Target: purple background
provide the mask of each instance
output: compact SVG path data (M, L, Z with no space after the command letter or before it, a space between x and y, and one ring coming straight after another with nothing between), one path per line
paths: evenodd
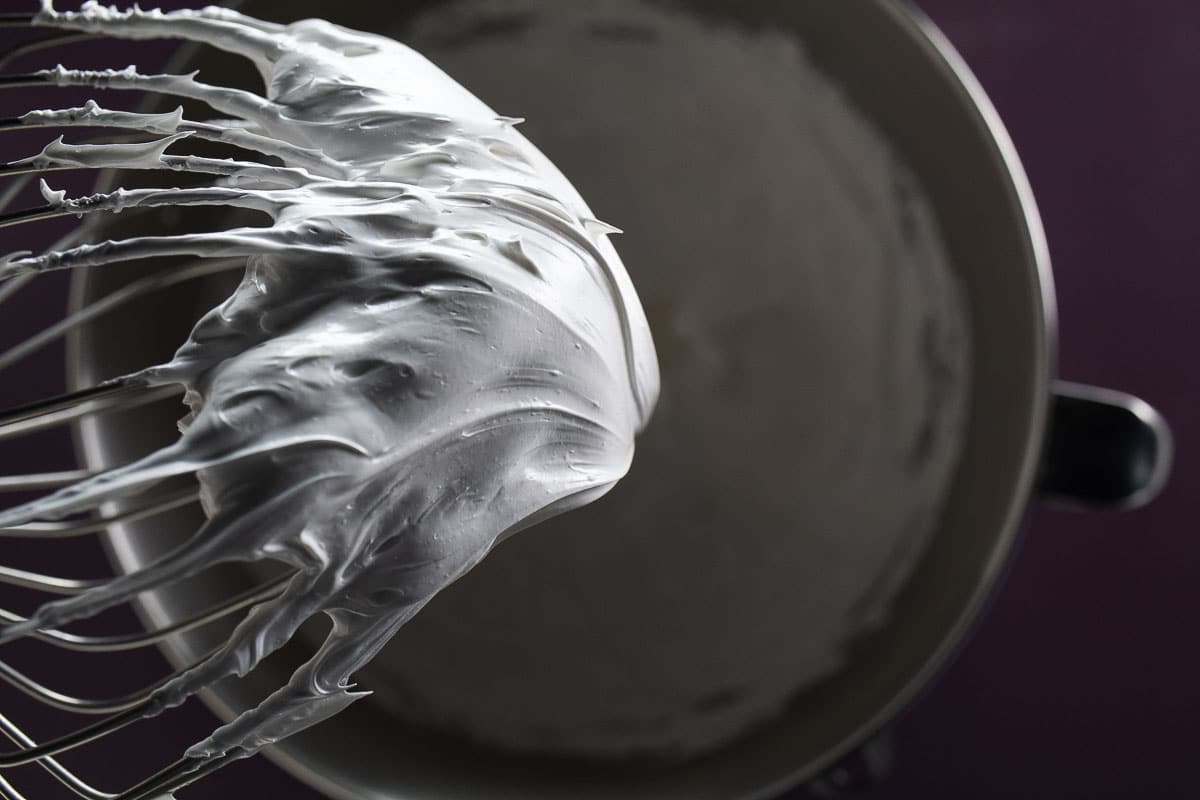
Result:
M921 4L959 48L1000 110L1022 155L1045 219L1059 289L1062 377L1135 392L1159 407L1173 425L1178 448L1174 478L1159 502L1143 510L1121 514L1083 514L1036 509L1018 555L992 606L961 655L896 727L897 767L891 779L878 793L879 800L1177 797L1194 794L1192 721L1200 710L1200 647L1191 628L1200 588L1200 551L1192 539L1189 499L1198 466L1193 457L1198 422L1191 409L1200 396L1195 369L1196 336L1188 322L1200 284L1194 262L1200 243L1195 185L1200 176L1200 5L1191 0L922 0ZM297 800L316 798L261 759L234 767L184 794L194 798L247 797L253 789ZM124 738L122 747L149 748L157 764L197 737L207 724L203 710L189 707L151 734ZM137 758L127 749L69 762L115 787L137 776ZM0 450L3 472L62 468L63 442L42 445ZM0 310L0 332L7 343L62 285L51 284ZM43 373L22 372L22 385L0 381L0 406L57 390L60 374L52 367ZM146 682L161 667L152 656L121 670L126 690ZM13 776L35 798L63 796L57 787L35 792L36 777ZM94 675L60 663L57 671L85 687ZM8 117L28 105L9 95L0 114ZM0 251L17 248L12 230L0 232ZM4 710L26 720L29 715L6 695ZM33 3L0 0L0 10L27 8Z
M1200 651L1193 627L1200 586L1191 504L1196 483L1197 400L1195 312L1200 291L1197 181L1200 177L1200 113L1195 102L1200 81L1200 4L1183 0L922 0L921 4L961 51L998 107L1026 166L1045 221L1059 294L1061 377L1139 393L1165 413L1175 432L1177 455L1172 481L1157 502L1142 510L1121 514L1076 514L1039 509L992 608L957 661L897 727L897 771L880 799L959 798L1010 800L1195 796L1195 718L1200 709Z

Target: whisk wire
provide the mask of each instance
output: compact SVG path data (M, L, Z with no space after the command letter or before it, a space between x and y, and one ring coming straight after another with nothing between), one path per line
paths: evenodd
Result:
M15 74L0 75L0 88L27 88L44 86L49 82L46 78L41 76L36 73L13 73Z
M58 709L83 714L109 714L123 712L143 705L157 691L177 676L175 672L145 688L115 698L103 699L81 698L55 691L35 681L4 662L0 661L0 678L39 702ZM278 597L295 573L277 579L173 625L147 634L121 637L92 637L87 649L108 651L129 649L128 645L141 646L159 641L171 635L202 626L251 605ZM222 649L219 645L201 658L196 664L203 664ZM21 621L22 617L0 610L0 617L10 621ZM117 646L94 647L94 643L100 640L119 642ZM39 638L54 634L63 637L68 636L56 631L39 632ZM78 642L86 637L75 636L75 649L79 649Z
M11 476L0 476L0 493L18 491L34 491L65 486L92 477L95 473L85 469L74 469L61 471Z
M0 768L7 768L36 762L47 757L60 754L97 740L131 724L154 712L159 704L149 700L105 719L78 729L71 733L38 745L0 754Z
M0 279L26 274L130 262L136 260L172 256L195 256L203 258L245 257L267 253L317 249L316 245L305 242L274 228L242 227L223 231L183 235L143 236L130 239L103 242L95 245L80 245L69 249L53 251L40 256L23 256L9 259L6 264L0 259Z
M48 706L61 710L81 714L110 714L125 711L138 705L146 700L172 676L168 676L150 686L119 697L104 699L83 698L65 694L49 688L33 680L23 673L0 660L0 680L10 685L32 698Z
M0 57L0 69L4 68L15 61L25 56L48 49L90 40L98 37L97 34L86 32L78 32L48 36L44 38L18 44L12 47L7 53Z
M280 595L294 574L288 573L257 587L246 591L168 626L154 630L136 633L105 636L87 636L56 630L42 630L35 633L33 637L61 649L82 652L117 652L140 648L156 644L172 636L190 631L243 609L272 599ZM7 624L23 622L26 618L5 610L0 610L0 620Z
M0 12L0 27L24 27L32 25L36 17L36 13L24 12Z
M37 762L49 773L76 795L87 800L114 800L116 794L100 790L83 781L52 757L46 757ZM22 731L18 726L2 714L0 714L0 730L11 742L25 749L36 747L36 742ZM10 783L0 776L0 793L8 800L26 800Z
M155 798L167 796L238 759L241 754L229 753L221 756L200 758L194 757L185 757L157 773L145 781L118 795L114 800L151 800Z
M37 274L32 272L12 277L7 280L0 278L0 304L4 303L17 294L21 289L26 287L36 279ZM6 209L28 181L30 176L22 176L10 186L10 190L0 195L0 210ZM79 240L82 236L82 229L76 228L55 242L50 249L55 250L69 246ZM1 265L4 258L0 258Z
M278 110L272 102L252 92L207 84L196 81L192 75L163 73L143 74L133 69L119 70L88 70L57 68L27 73L18 73L0 76L0 88L66 87L70 86L125 91L144 91L196 100L205 103L220 113L264 122Z
M101 193L78 199L64 200L58 204L0 216L0 226L56 217L89 214L101 211L119 211L128 208L141 208L201 206L239 207L271 212L281 204L270 190L257 190L222 187L197 187L199 188L151 189L137 189L108 193Z
M61 208L51 205L46 205L12 212L0 213L0 228L31 222L41 221L57 217L69 215L70 212L64 212ZM4 175L5 166L0 166L0 176Z
M190 504L198 500L199 495L195 487L170 493L163 497L149 499L142 504L108 517L89 518L68 521L34 522L7 527L0 527L0 537L55 539L76 537L103 530L112 525L133 522ZM85 473L85 477L93 477L94 473Z
M0 753L0 768L8 768L37 762L49 756L57 755L85 745L127 726L153 713L159 704L151 700L145 702L92 724L80 728L70 733L31 747L23 748L5 753Z
M179 269L155 273L130 283L101 298L34 335L26 338L19 344L0 354L0 371L4 370L69 332L129 302L184 282L230 270L244 268L244 259L199 260ZM87 476L80 476L71 480L63 480L61 484L44 484L50 486L73 482ZM0 492L5 490L5 478L0 477ZM25 486L24 488L42 488L38 486Z
M0 730L22 749L0 756L0 768L37 762L76 794L89 800L112 800L117 797L150 798L162 792L171 792L208 774L240 756L236 754L204 759L186 758L119 795L98 790L81 780L55 760L53 756L91 742L143 718L157 714L162 708L152 695L176 675L169 675L150 687L113 700L89 700L72 697L49 690L0 661L0 677L38 700L54 706L79 713L117 713L113 716L63 737L38 745L4 716L0 714ZM294 575L288 573L219 607L156 634L160 637L183 631L184 626L203 624L245 606L278 595ZM3 783L10 796L23 800L11 784Z
M283 159L303 167L327 173L337 172L342 165L324 155L320 150L291 144L263 134L242 129L233 121L193 121L182 118L182 107L165 114L151 114L105 109L93 103L82 107L31 112L22 116L0 120L0 131L29 130L43 128L102 128L123 129L142 134L187 133L199 139L227 144L266 156Z
M6 566L0 566L0 584L32 589L58 595L76 595L101 585L104 581L96 579L84 579L66 578L41 574ZM5 639L0 635L0 644L4 643Z
M129 409L182 393L182 387L171 385L150 388L134 385L121 379L110 383L37 401L0 413L0 440L56 426L91 414L120 409Z

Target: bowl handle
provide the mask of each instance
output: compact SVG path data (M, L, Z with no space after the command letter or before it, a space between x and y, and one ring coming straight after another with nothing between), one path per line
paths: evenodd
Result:
M1130 509L1143 505L1154 498L1166 482L1170 469L1173 447L1170 430L1162 416L1147 403L1132 395L1088 385L1056 381L1053 385L1048 430L1036 487L1040 496L1055 503L1076 507Z

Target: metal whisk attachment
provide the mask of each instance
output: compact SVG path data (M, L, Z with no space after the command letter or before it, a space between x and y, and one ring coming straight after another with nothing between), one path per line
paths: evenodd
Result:
M118 189L72 198L41 181L44 205L10 212L18 187L0 196L0 228L62 217L189 207L220 209L219 230L184 233L156 222L151 233L80 244L77 233L42 254L19 251L0 258L0 300L44 272L152 259L188 259L126 285L0 356L0 369L105 313L177 283L244 265L245 277L228 299L201 319L170 361L0 415L0 437L12 437L148 403L185 389L189 409L179 440L129 463L93 473L72 471L1 478L0 488L56 491L0 512L0 534L43 538L81 535L171 511L202 496L207 519L186 541L155 560L109 580L83 581L0 567L0 581L62 595L26 616L4 614L0 645L31 636L55 646L98 651L144 646L253 606L215 650L140 692L109 700L67 697L6 666L0 676L45 704L105 718L40 744L5 719L0 726L18 748L0 756L0 769L37 762L84 798L114 797L85 785L53 757L181 704L220 680L244 676L320 616L330 621L320 647L271 694L193 746L176 763L115 796L123 800L159 797L339 713L369 693L355 690L351 678L440 590L468 571L503 537L599 497L624 475L658 394L658 372L648 325L605 226L515 127L419 55L395 41L311 20L280 26L215 7L194 11L121 11L86 2L78 12L59 12L46 0L41 12L0 17L4 26L46 26L66 33L17 50L21 55L90 35L131 39L180 38L249 59L268 87L264 94L171 74L58 67L0 78L0 87L82 87L143 92L205 105L223 117L115 110L91 101L80 107L33 111L0 123L0 129L102 129L101 139L88 143L49 142L40 153L0 165L0 176L19 184L63 169L108 169L192 180L183 187ZM63 627L228 564L281 563L288 573L256 572L263 584L161 630L135 636L85 637ZM232 224L238 210L270 218L268 225ZM7 782L0 794L21 797Z
M13 211L12 206L30 182L60 170L149 169L222 178L289 188L305 183L299 169L339 166L315 152L254 131L253 115L266 101L244 92L200 84L188 76L140 74L134 70L94 71L59 68L0 76L0 88L77 86L156 93L208 102L231 120L190 121L180 113L156 114L111 110L90 101L83 107L32 112L0 122L0 131L87 129L108 131L84 144L65 144L61 137L37 154L0 164L0 228L12 228L59 217L135 207L238 204L257 191L209 186L198 189L124 189L72 200L43 189L47 204ZM139 691L115 698L74 697L55 690L0 661L0 679L48 707L103 718L52 740L37 742L6 716L0 714L0 730L17 748L0 755L0 770L38 763L72 793L90 800L133 800L164 796L247 754L237 747L194 753L131 787L115 793L90 786L55 757L161 712L219 678L254 666L229 664L234 648L217 648L188 670L180 670ZM205 566L173 555L147 570L106 580L68 578L0 566L0 582L65 598L42 606L31 618L0 609L0 645L26 636L53 648L80 653L116 653L147 647L253 607L261 618L312 590L312 581L296 581L296 569L163 628L121 635L84 635L61 630L65 623L131 599L167 579ZM0 354L0 370L10 369L48 345L99 318L177 284L245 266L245 255L259 250L252 246L230 258L216 235L194 255L170 236L155 237L147 250L131 253L125 242L85 245L86 226L80 226L40 256L22 250L0 258L0 313L42 272L81 265L102 265L152 255L189 256L179 267L139 279L71 314ZM0 13L0 28L76 28L17 45L0 59L0 70L27 56L98 37L152 38L177 35L245 54L270 48L267 37L283 28L218 10L169 14L120 12L89 4L79 13L57 13L47 3L42 13ZM104 493L82 506L62 505L43 516L27 511L29 503L0 513L0 538L58 539L95 534L198 502L199 491L193 480L190 487L142 491L115 513L101 513ZM0 441L75 423L93 415L134 408L183 393L180 384L149 386L140 381L120 379L0 412ZM82 468L47 473L0 476L0 494L64 490L103 477ZM230 145L242 158L217 158L166 154L166 148L190 137ZM238 630L242 638L265 634L252 613ZM0 776L0 797L22 800L22 793ZM101 602L85 602L99 590L107 591ZM192 468L177 468L171 474L186 477ZM324 698L351 694L339 687Z
M180 765L116 794L91 786L55 758L153 713L154 694L170 676L140 691L113 698L74 697L50 688L0 661L0 679L46 706L80 715L98 715L105 718L50 741L36 742L9 718L0 713L0 730L17 748L0 756L0 769L38 763L74 794L92 800L150 797L173 790L223 764L218 760L186 775ZM180 388L169 386L149 390L116 382L0 412L0 440L19 437L118 408L128 409L180 394ZM120 635L84 635L46 627L27 635L51 647L80 654L117 653L153 646L170 637L194 630L279 596L290 578L287 574L163 628ZM0 353L0 370L9 370L42 349L89 322L171 286L244 265L243 259L187 263L176 271L148 276L70 315ZM199 492L193 487L148 493L108 516L95 509L67 520L38 520L0 527L0 537L57 540L96 534L115 524L130 523L197 502ZM0 175L9 185L0 185L0 227L9 228L70 213L59 204L12 211L13 203L30 181L55 170L72 169L70 161L55 162L43 156L12 161L0 167ZM154 118L150 115L103 111L90 103L87 110L71 109L33 119L28 116L0 120L0 131L77 127L121 129L145 133ZM62 596L76 597L102 583L98 580L84 580L41 574L0 565L0 583ZM88 470L70 469L50 473L0 476L0 493L37 492L55 489L93 477ZM17 44L0 59L0 70L27 56L96 38L96 32L65 32ZM9 276L0 286L0 315L38 275L34 272ZM0 77L0 87L53 86L52 71ZM24 634L11 628L27 621L22 616L0 608L1 644ZM0 26L24 28L34 25L34 14L11 13L0 15ZM19 800L23 797L10 781L0 776L0 797ZM70 247L84 235L79 227L53 247L54 253ZM198 135L220 136L228 131L223 125L196 125Z

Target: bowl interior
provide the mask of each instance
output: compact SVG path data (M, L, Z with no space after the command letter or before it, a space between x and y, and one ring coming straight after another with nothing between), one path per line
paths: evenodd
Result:
M380 707L364 701L325 724L274 748L273 757L303 779L334 796L352 798L680 798L762 798L811 775L890 718L924 684L963 635L994 582L1009 552L1031 487L1043 430L1049 370L1050 285L1035 211L1006 137L960 64L928 24L891 0L844 3L697 0L687 4L702 13L736 17L742 24L792 31L803 41L813 61L839 84L886 134L931 197L955 268L967 290L973 347L972 406L963 460L934 541L894 608L890 625L861 642L852 664L844 673L797 698L787 715L755 735L687 765L631 764L620 767L496 754L401 723ZM196 318L227 295L234 273L165 290L149 304L99 319L77 333L71 341L73 380L79 387L168 358ZM82 457L91 468L125 462L173 439L181 406L175 401L89 420L78 429ZM433 3L409 3L379 25L377 5L360 1L325 5L311 0L249 0L242 9L265 18L283 20L317 16L402 38L407 17ZM198 508L187 508L111 530L109 543L120 569L133 569L166 551L202 521ZM141 609L148 620L159 625L247 585L255 576L232 568L147 596ZM246 707L283 682L305 652L302 644L278 654L244 680L220 685L205 698L222 714ZM146 262L78 274L73 301L81 306L167 264ZM217 625L171 640L168 653L178 664L193 659L223 638L229 630ZM208 81L223 82L219 61L204 69Z

